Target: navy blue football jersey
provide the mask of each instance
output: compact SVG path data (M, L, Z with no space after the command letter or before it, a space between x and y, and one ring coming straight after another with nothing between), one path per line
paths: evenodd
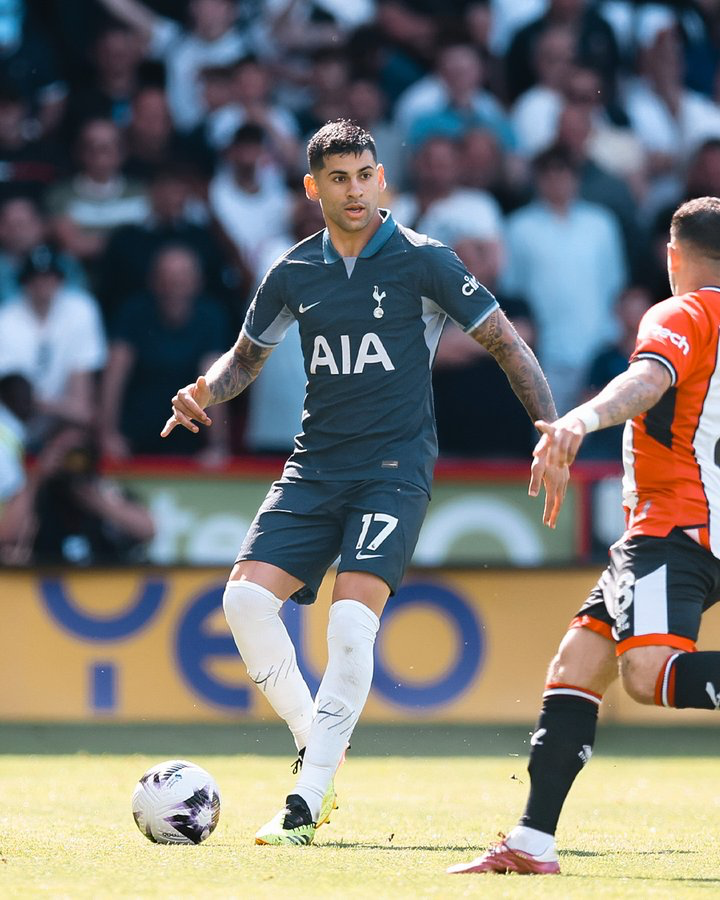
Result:
M293 321L298 320L307 382L301 433L295 439L295 449L285 466L285 475L313 479L354 480L399 479L419 485L429 492L437 451L430 370L447 315L466 332L479 324L498 307L496 299L473 277L452 249L396 223L388 211L382 210L383 223L357 258L342 259L333 246L326 228L294 246L271 267L255 295L243 325L243 334L262 347L275 347Z

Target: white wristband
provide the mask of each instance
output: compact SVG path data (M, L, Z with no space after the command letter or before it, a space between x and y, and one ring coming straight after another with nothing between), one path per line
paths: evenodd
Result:
M600 427L600 419L598 413L593 409L587 405L583 405L573 410L571 415L583 423L586 433L594 432Z

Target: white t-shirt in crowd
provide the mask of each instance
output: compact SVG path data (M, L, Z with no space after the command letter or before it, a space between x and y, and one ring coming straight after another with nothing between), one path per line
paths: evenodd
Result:
M452 247L460 240L470 238L481 240L497 240L502 237L503 219L501 210L496 200L490 194L480 190L469 188L457 188L447 197L434 201L420 216L417 198L412 194L400 194L392 203L393 216L396 221L447 245Z
M264 244L285 234L288 229L291 210L290 194L275 170L271 167L264 168L258 176L259 190L255 193L248 193L238 186L230 169L225 167L220 169L211 181L208 194L211 211L229 238L236 246L258 279L265 273L261 269Z
M158 16L152 33L150 47L150 54L165 61L167 76L167 95L172 117L178 129L185 131L190 130L201 121L204 111L199 75L200 71L206 67L231 65L249 51L245 39L240 32L232 28L214 41L206 41L182 28L178 23Z
M682 91L678 116L674 117L662 99L643 78L635 78L628 84L625 94L625 106L632 128L648 151L667 154L681 161L685 160L707 139L720 137L720 108L704 95L687 89Z
M0 306L0 374L21 373L31 382L38 399L46 401L54 400L62 396L70 376L76 372L90 372L100 370L106 362L106 341L100 314L96 301L87 293L66 287L60 289L53 300L46 319L39 319L21 293Z
M544 85L538 84L525 91L516 101L512 107L510 116L518 144L518 152L527 157L532 157L549 147L555 140L560 117L564 103L562 95L557 91Z

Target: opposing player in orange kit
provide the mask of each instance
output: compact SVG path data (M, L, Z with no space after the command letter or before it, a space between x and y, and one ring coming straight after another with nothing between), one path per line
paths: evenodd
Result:
M623 448L626 532L610 550L610 564L571 623L549 668L540 717L532 737L529 764L531 784L526 809L517 826L478 859L450 867L449 873L559 874L554 835L562 807L577 774L591 757L599 708L604 693L619 673L626 692L639 703L679 708L720 709L720 651L695 652L702 613L720 598L720 198L706 197L683 203L673 216L668 247L668 271L673 296L651 308L643 318L628 369L592 399L553 422L535 422L542 435L533 453L550 465L572 464L586 433L626 421Z

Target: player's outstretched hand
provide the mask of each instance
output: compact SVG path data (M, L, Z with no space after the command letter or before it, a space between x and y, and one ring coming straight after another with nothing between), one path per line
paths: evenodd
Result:
M163 438L169 436L176 426L181 425L188 430L194 433L200 431L195 421L207 426L212 424L211 418L203 411L210 401L210 391L204 376L200 376L195 383L188 385L180 390L172 399L173 414L167 421L161 432Z
M545 501L543 515L543 523L549 527L554 529L556 525L558 516L565 497L569 478L569 468L564 465L559 466L549 465L544 458L536 456L533 460L531 468L531 477L528 492L530 496L537 496L543 483L545 488Z
M541 432L541 436L533 451L533 456L537 459L543 459L548 466L570 466L574 461L586 432L585 426L581 420L572 414L568 414L551 423L539 420L534 423L536 428Z

